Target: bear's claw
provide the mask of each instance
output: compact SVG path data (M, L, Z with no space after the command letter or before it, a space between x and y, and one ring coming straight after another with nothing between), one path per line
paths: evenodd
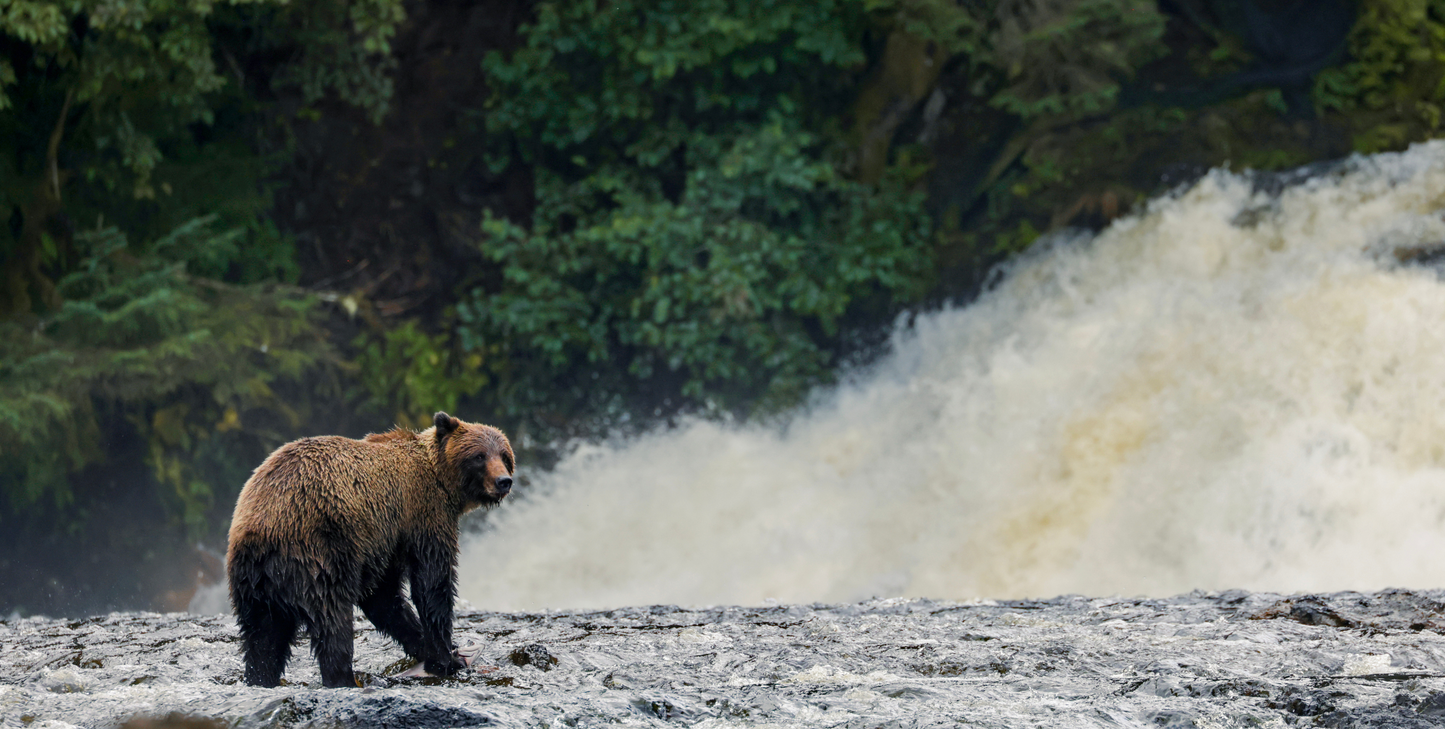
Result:
M475 643L468 643L467 645L453 650L453 655L460 660L467 668L471 668L474 662L481 651L481 646ZM419 661L412 667L392 677L395 678L431 678L435 676L426 670L424 661ZM497 670L496 667L479 667L475 670L481 673L487 673Z

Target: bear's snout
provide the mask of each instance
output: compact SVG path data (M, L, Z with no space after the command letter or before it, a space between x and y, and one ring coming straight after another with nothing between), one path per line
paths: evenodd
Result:
M513 483L513 479L509 476L500 476L495 479L494 484L496 493L499 497L507 495L511 490Z

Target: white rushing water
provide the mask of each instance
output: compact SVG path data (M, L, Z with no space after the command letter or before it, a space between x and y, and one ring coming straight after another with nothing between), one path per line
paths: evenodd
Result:
M970 306L919 317L912 329L895 334L890 355L849 384L831 389L779 426L734 426L697 422L620 444L583 447L548 473L529 473L534 498L493 511L488 530L463 546L461 595L480 608L501 609L830 601L901 595L956 599L1088 594L1167 595L1198 588L1309 591L1445 586L1445 381L1445 284L1433 269L1396 263L1396 248L1445 243L1445 143L1431 143L1402 154L1361 159L1274 196L1254 192L1248 178L1215 171L1182 195L1159 200L1089 240L1062 241L1014 266L1001 284Z

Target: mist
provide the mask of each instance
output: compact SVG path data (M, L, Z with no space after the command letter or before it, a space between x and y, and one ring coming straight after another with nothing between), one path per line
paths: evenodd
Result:
M579 445L550 472L527 471L531 497L493 512L484 531L463 546L460 595L480 608L509 610L670 603L692 605L855 600L879 595L960 599L1086 594L1165 595L1200 589L1303 591L1437 586L1445 582L1445 566L1435 557L1445 545L1445 286L1433 268L1400 264L1415 247L1445 240L1445 144L1434 142L1401 153L1358 158L1274 194L1254 177L1215 170L1187 190L1163 197L1096 235L1062 234L1004 272L1001 282L972 305L920 316L894 333L889 355L775 423L742 425L697 421L622 442Z

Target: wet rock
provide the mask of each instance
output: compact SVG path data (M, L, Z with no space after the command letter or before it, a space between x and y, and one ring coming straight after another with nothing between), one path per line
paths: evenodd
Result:
M1161 711L1150 716L1148 723L1158 727L1163 727L1167 729L1191 729L1202 726L1196 716L1190 712L1180 711Z
M537 614L465 612L457 614L456 639L508 660L447 679L388 679L406 662L397 646L363 619L357 621L356 668L368 688L322 690L315 662L299 642L280 689L244 686L234 623L229 618L127 613L78 620L14 619L0 625L0 726L109 727L150 720L149 728L210 729L177 722L211 721L232 727L488 726L667 726L700 724L882 727L1153 726L1437 726L1445 724L1445 636L1438 631L1445 591L1394 591L1300 596L1240 592L1196 593L1165 599L1090 598L964 603L923 600L879 600L847 605L687 608L659 606Z
M395 694L376 697L345 696L342 692L317 692L317 695L285 697L269 703L239 722L239 729L259 729L263 727L322 727L341 729L372 727L405 727L417 729L487 726L495 723L491 717L458 707L439 706L425 701L417 701Z
M1349 620L1341 616L1324 603L1324 599L1314 596L1307 596L1302 598L1285 600L1275 604L1255 617L1259 619L1287 618L1306 625L1320 625L1332 627L1356 627Z
M697 717L699 712L689 707L687 703L674 698L658 695L644 695L633 701L633 706L642 714L649 717L653 717L667 721L684 720Z
M1432 693L1428 698L1422 701L1407 694L1398 695L1396 704L1403 703L1397 700L1401 696L1405 697L1408 704L1417 707L1417 712L1422 715L1445 719L1445 693Z
M1415 631L1438 628L1445 608L1438 592L1422 592L1393 589L1371 594L1348 592L1319 595L1295 596L1281 600L1251 615L1255 619L1289 619L1307 625L1319 625L1333 627L1352 627L1380 631L1409 629Z
M1292 687L1288 687L1277 697L1265 702L1265 707L1282 709L1295 716L1312 717L1335 711L1339 700L1350 697L1348 693L1339 691L1324 691Z
M530 665L544 671L550 670L558 663L558 659L550 653L544 645L534 643L515 650L508 656L510 661L517 666L525 666Z

